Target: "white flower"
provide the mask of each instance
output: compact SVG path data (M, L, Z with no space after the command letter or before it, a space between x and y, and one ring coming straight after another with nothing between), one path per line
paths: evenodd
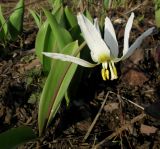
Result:
M43 52L43 54L49 57L56 59L60 59L60 60L72 62L85 67L94 67L98 64L100 64L102 64L102 70L101 72L103 80L110 79L112 80L117 79L117 71L115 66L114 63L118 62L127 58L133 53L135 49L139 47L143 40L145 38L150 35L153 31L154 27L151 28L146 31L140 36L139 36L133 44L129 47L129 37L134 17L134 13L131 14L126 25L124 35L124 41L123 54L121 58L118 58L119 51L118 44L116 37L115 31L111 22L109 18L107 17L105 18L104 37L104 41L102 38L98 24L98 22L96 18L93 25L83 14L79 13L77 16L78 23L82 32L84 38L91 52L91 56L93 61L97 63L96 64L92 64L82 59L68 55L61 54L59 53L55 53Z

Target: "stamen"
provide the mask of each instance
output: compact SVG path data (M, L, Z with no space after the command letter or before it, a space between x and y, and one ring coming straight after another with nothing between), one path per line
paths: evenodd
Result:
M112 63L109 63L109 66L111 74L111 80L117 79L117 74L116 71L117 73L115 66L112 66Z
M105 71L106 77L109 81L109 70L107 68Z
M108 62L104 62L106 63L102 63L102 67L105 69L108 69Z
M108 61L110 62L106 62L102 63L102 67L101 74L104 81L108 80L110 80L108 79L113 80L118 78L117 73L117 71L113 61ZM108 71L108 67L109 65L109 69Z
M114 76L117 76L118 79L117 73L117 70L115 66L113 61L111 61L112 66L114 74L116 75Z
M103 69L102 67L101 73L103 80L106 81L106 73L104 72L106 72L104 67Z
M109 70L108 69L102 68L101 73L102 77L104 81L109 80Z

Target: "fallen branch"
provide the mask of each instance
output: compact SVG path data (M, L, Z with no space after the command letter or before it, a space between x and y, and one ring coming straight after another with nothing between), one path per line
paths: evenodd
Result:
M139 115L134 118L129 122L131 123L128 123L119 128L116 132L112 133L111 135L107 137L99 143L93 147L93 149L97 149L103 144L108 141L117 136L132 125L133 124L138 121L142 119L147 115L143 113Z
M85 142L90 134L99 117L104 106L108 97L110 92L108 91L106 96L97 114L93 121L86 134L84 137L83 142Z

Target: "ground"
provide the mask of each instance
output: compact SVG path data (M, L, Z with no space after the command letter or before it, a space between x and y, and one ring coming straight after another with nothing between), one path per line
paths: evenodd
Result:
M77 85L79 90L73 100L67 108L64 101L58 113L53 121L44 133L44 135L35 141L28 143L18 148L53 148L58 149L79 148L83 149L94 148L104 148L108 149L112 148L135 149L160 149L160 125L159 116L160 80L160 71L159 66L160 58L159 35L158 29L156 28L152 36L146 38L141 47L128 59L116 65L119 78L113 81L103 81L100 72L101 67L98 67L90 71L89 77L83 77L81 82ZM27 24L22 36L23 41L23 45L20 47L20 39L15 43L10 43L8 49L3 49L0 58L0 126L1 124L0 133L10 128L25 125L30 126L37 135L38 133L37 121L38 109L38 103L43 86L46 78L42 70L42 67L35 54L34 45L36 34L38 29L33 25L27 26ZM132 42L143 32L150 27L155 26L154 13L154 6L152 2L144 1L142 4L132 3L128 9L124 8L119 8L108 11L108 15L112 17L112 19L116 26L116 31L118 34L118 40L121 48L123 45L123 38L124 28L126 21L125 19L130 11L134 11L136 17L131 34L130 41ZM141 20L142 14L145 17ZM116 23L120 21L121 23Z

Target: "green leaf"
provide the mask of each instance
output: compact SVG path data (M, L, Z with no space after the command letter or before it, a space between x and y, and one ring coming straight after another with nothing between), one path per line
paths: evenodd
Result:
M71 10L67 7L65 7L65 14L68 21L71 27L75 27L77 24L77 20L75 16L75 14L74 16L72 11L71 13Z
M7 23L8 27L8 29L11 40L16 40L19 34L21 33L23 25L24 8L24 0L19 0L19 1L14 9L13 13L11 14Z
M0 148L3 149L12 149L18 147L18 146L34 139L36 139L36 136L31 128L26 126L20 126L22 127L14 128L13 128L7 131L0 134Z
M67 90L65 94L66 105L68 108L70 101L70 99L68 95L68 91Z
M45 39L47 38L46 34L47 36L48 26L48 22L46 21L47 22L43 23L39 30L37 34L35 43L36 55L37 55L39 60L40 60L41 63L43 63L43 58L42 53L44 49Z
M57 11L62 5L63 4L63 0L50 0L53 6L53 13Z
M7 32L7 27L6 20L4 18L2 11L1 4L0 7L0 40L2 40L4 42L6 38Z
M76 70L77 66L77 65L72 63L60 61L61 60L55 60L55 62L52 66L49 74L44 87L42 93L40 100L39 107L38 121L39 129L39 134L41 135L45 127L49 124L56 114L60 106L65 93L66 92L69 85ZM78 48L78 43L77 41L75 42L70 43L63 48L62 53L71 55L75 55L74 54Z
M49 24L48 21L47 21L43 23L38 32L37 35L35 44L36 54L38 57L40 61L43 65L43 69L45 72L49 72L51 65L52 60L51 59L47 57L43 57L42 52L59 52L57 47L55 38L54 37L53 33Z
M80 38L81 31L80 30L79 25L78 25L74 26L74 27L70 29L70 33L74 41L75 40L76 40Z
M155 18L156 26L159 27L160 27L160 0L154 0L155 4Z
M38 27L39 29L41 25L41 17L37 12L30 9L29 10L30 13L34 19L36 24Z
M111 6L111 4L112 0L104 0L103 3L105 9L109 9Z
M87 18L92 22L93 22L93 19L89 11L87 10L86 9L84 13Z
M155 18L156 26L159 27L160 27L160 9L159 9L155 11Z
M54 15L51 14L51 13L44 9L45 14L47 17L48 21L50 25L55 38L57 43L57 45L59 49L63 49L67 44L73 41L71 36L69 32L64 28L59 25Z
M55 17L59 25L61 25L63 27L67 26L66 25L66 19L64 13L64 8L63 7L59 7L59 9L56 9L58 10L54 13L52 13Z

